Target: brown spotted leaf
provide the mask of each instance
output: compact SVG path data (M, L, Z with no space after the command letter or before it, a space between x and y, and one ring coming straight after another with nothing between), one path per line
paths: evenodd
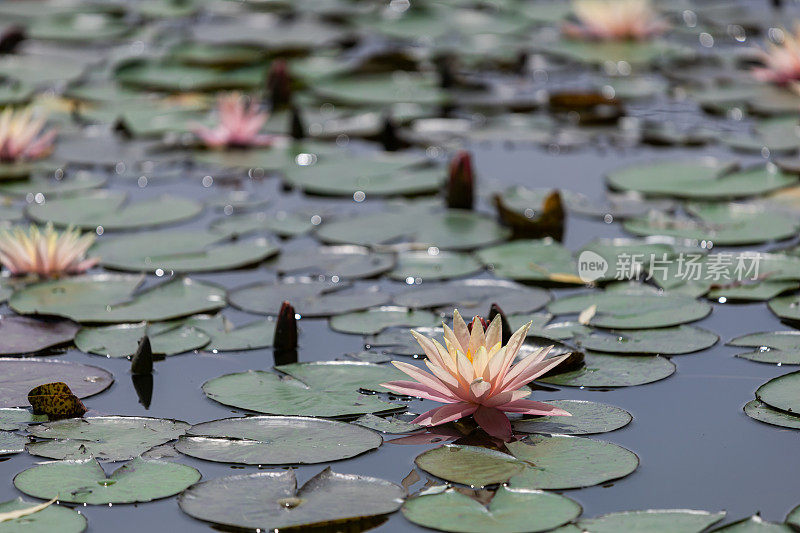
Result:
M78 397L74 395L67 384L62 382L55 382L41 385L34 388L28 393L28 399L33 409L34 414L40 415L45 414L52 420L81 417L87 410Z

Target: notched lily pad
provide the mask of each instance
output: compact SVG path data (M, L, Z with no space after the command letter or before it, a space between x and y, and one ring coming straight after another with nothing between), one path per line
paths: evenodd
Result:
M800 416L799 416L774 409L758 400L752 400L745 405L743 409L746 415L753 419L764 423L787 428L796 429L800 429Z
M506 313L511 314L532 312L547 304L551 298L550 293L546 290L505 280L481 279L468 279L424 285L402 292L394 297L394 302L399 305L417 309L422 308L440 308L447 313L451 313L453 308L457 308L461 314L468 317L486 314L493 303L497 303Z
M76 396L83 398L97 394L110 386L114 382L111 373L97 367L75 363L33 358L27 359L0 358L0 407L19 407L28 405L28 392L33 388L44 383L48 383L60 380L66 383Z
M404 326L409 328L434 326L439 320L438 316L430 312L422 310L412 310L407 308L394 306L385 306L367 310L333 316L330 320L331 329L343 333L367 335L379 333L385 329L392 327Z
M583 435L603 433L617 430L629 424L633 418L628 412L620 408L610 405L594 402L574 400L557 400L546 402L570 413L571 417L557 416L546 416L514 420L512 424L515 431L526 433L574 435Z
M68 320L46 320L17 316L1 316L0 321L0 355L18 355L35 353L50 348L66 344L72 341L79 328L77 324Z
M0 530L4 533L81 533L87 529L87 520L82 514L66 506L56 505L48 505L47 507L32 514L27 514L19 518L7 520L0 524ZM40 504L35 501L28 501L20 498L0 503L0 515L17 511L24 511Z
M725 511L714 513L697 510L678 510L652 509L648 510L612 513L590 519L582 519L577 522L578 527L582 530L600 533L610 533L620 531L670 531L684 533L700 533L723 519L726 515Z
M631 331L612 331L602 332L596 331L589 334L579 335L575 338L575 342L583 348L599 352L612 353L652 354L669 355L690 353L706 349L715 344L720 339L717 335L709 331L694 326L680 325L681 326L652 329L642 329Z
M675 365L668 359L658 356L611 355L590 352L586 351L584 361L584 365L578 369L541 378L538 380L555 385L578 387L595 387L600 388L634 386L650 383L664 379L672 375L676 369Z
M733 346L758 348L751 352L737 354L738 357L757 362L786 365L800 365L800 332L792 330L780 331L748 334L733 339L726 344Z

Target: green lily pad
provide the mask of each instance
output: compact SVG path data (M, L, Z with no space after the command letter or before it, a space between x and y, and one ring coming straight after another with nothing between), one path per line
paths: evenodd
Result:
M774 298L768 302L769 309L775 314L781 318L791 320L800 320L800 294L796 293L785 295Z
M278 253L278 247L263 239L230 242L223 236L191 230L170 230L120 236L104 239L94 245L89 254L101 257L102 266L117 270L144 272L202 272L228 270L254 265Z
M384 417L371 414L367 414L356 419L353 423L382 433L395 434L400 434L414 432L424 428L425 426L414 424L395 415Z
M149 331L145 323L140 323L135 324L123 324L100 327L83 327L75 338L75 344L81 351L113 358L123 358L130 357L136 352L139 340ZM191 326L173 328L156 334L150 334L149 338L153 354L169 356L201 348L209 344L211 339L206 333Z
M261 212L257 213L231 216L215 220L210 227L211 231L231 236L239 236L257 232L266 232L283 237L293 237L302 235L311 231L315 226L310 215L280 211L280 212L270 214Z
M14 454L23 452L28 441L26 437L19 435L10 431L0 431L0 456Z
M682 354L703 350L712 346L720 339L717 335L709 331L693 326L682 325L675 327L623 331L593 332L589 334L577 336L575 340L581 347L594 351L610 353L657 354L665 355Z
M92 505L142 503L175 495L201 479L200 473L192 467L170 462L137 458L125 464L108 477L99 462L93 459L56 461L33 466L14 477L14 484L21 492L38 498L47 499L56 498L61 502L84 503Z
M177 45L169 50L170 58L177 62L192 66L233 68L246 66L264 60L266 55L262 50L249 46L209 44L205 43L186 42Z
M568 489L595 485L626 476L638 468L639 460L635 454L615 444L581 437L532 435L520 441L507 443L509 454L485 448L461 445L447 445L425 452L414 460L421 469L443 479L476 487L508 482L512 488Z
M487 314L492 303L497 303L506 313L513 314L532 312L547 304L551 298L549 292L541 288L530 287L506 280L478 279L467 279L425 285L404 291L394 297L394 302L398 305L413 308L444 308L447 313L451 313L453 308L458 308L462 315L467 316L482 315Z
M775 409L789 413L796 414L800 413L800 372L793 372L773 379L762 385L756 391L756 398L762 402Z
M54 196L60 196L102 187L107 181L103 175L86 172L78 172L72 177L60 180L35 176L25 181L14 181L0 184L0 194L19 197L24 197L30 194L41 194L48 198Z
M772 408L768 405L758 400L752 400L745 405L743 409L746 415L753 419L767 424L794 429L800 429L800 416L783 412Z
M796 530L787 524L771 522L764 520L758 515L754 515L750 517L716 529L713 532L726 533L792 533Z
M596 387L600 388L634 386L655 382L667 378L675 372L676 366L668 359L658 356L611 355L585 352L584 366L576 370L562 373L538 379L538 381L555 385L578 387Z
M797 133L797 123L790 117L766 118L757 122L752 126L752 131L748 131L746 135L736 134L722 136L721 141L733 149L743 152L760 153L766 148L770 154L792 153L796 152L800 143Z
M101 226L105 230L125 230L147 228L173 223L192 218L201 212L203 208L198 202L184 198L162 196L128 204L128 194L118 191L94 191L78 195L54 199L41 204L30 204L26 210L27 215L38 222L51 222L57 226L74 226L92 231Z
M658 328L682 324L703 318L711 312L711 307L708 303L696 301L694 298L678 294L649 292L637 286L622 286L601 292L581 293L558 300L549 304L548 311L554 314L572 314L579 313L596 304L596 312L588 322L593 326L605 328L632 329Z
M552 281L553 274L566 274L577 277L577 266L569 250L549 238L544 240L520 240L479 250L476 254L480 261L494 272L496 276L523 281Z
M318 97L336 104L358 106L380 106L399 103L425 105L438 105L445 104L449 99L447 93L439 87L438 77L419 73L398 71L390 74L373 74L321 80L311 88Z
M36 18L27 29L31 38L45 40L74 43L83 43L116 40L120 39L131 31L131 26L121 18L99 13L75 13Z
M385 272L394 266L395 260L392 254L371 252L368 248L357 246L330 246L311 249L304 248L293 251L285 251L269 265L280 273L296 274L336 276L341 280L373 277Z
M229 329L220 329L214 330L201 324L199 327L211 337L211 341L203 350L213 352L242 351L272 347L273 343L276 324L274 320L267 319L254 321L247 324Z
M35 513L0 523L0 533L81 533L87 529L87 520L82 514L68 507L59 505L51 505ZM0 514L28 509L39 504L41 502L29 501L20 498L0 503Z
M643 68L654 63L677 57L691 55L691 50L662 40L640 41L612 41L604 42L562 39L556 42L536 46L542 51L554 56L570 60L591 64L618 63L623 62L636 67Z
M270 315L277 315L283 301L289 301L300 315L314 317L340 314L360 310L387 303L389 296L380 291L368 289L346 290L348 286L300 278L285 278L279 283L257 284L233 290L229 295L229 301L233 306L249 312Z
M350 520L357 520L372 516L392 513L399 508L406 493L400 486L384 480L365 476L338 474L327 468L312 478L298 489L294 471L271 471L219 478L195 485L180 495L178 502L181 510L194 518L228 527L267 530L340 524Z
M424 281L435 280L443 280L471 275L481 270L482 266L477 260L468 254L435 250L426 251L410 251L398 253L397 263L393 270L387 276L392 279L405 281L419 279Z
M667 160L645 164L639 164L609 173L607 179L610 186L617 189L637 192L650 195L663 195L696 200L710 200L753 196L765 194L781 188L796 184L797 178L788 174L783 174L773 166L761 166L740 170L735 163L712 160L695 160L679 161Z
M757 362L776 364L800 365L800 332L792 330L747 334L731 340L727 344L731 346L751 347L759 349L747 353L737 354L738 357Z
M217 310L225 306L225 291L215 286L187 278L177 278L136 293L136 289L142 281L141 276L125 275L104 275L82 276L34 284L15 292L8 304L16 311L22 314L40 314L62 316L80 322L113 323L167 320L193 314Z
M29 405L27 394L31 389L44 383L63 382L67 384L74 395L84 398L100 393L109 387L114 381L110 373L98 367L54 360L31 358L20 359L8 358L0 358L0 407L17 407Z
M33 455L55 459L63 459L77 457L84 453L103 461L120 461L131 460L152 448L178 438L188 430L190 425L184 422L169 419L117 416L97 417L68 419L32 426L28 430L29 434L39 439L46 439L29 444L27 450Z
M500 486L487 506L455 489L450 488L441 492L427 493L407 500L402 509L403 515L410 521L421 526L446 531L464 533L526 533L548 531L571 521L579 516L582 510L579 504L563 496L546 492L519 488L515 489Z
M367 310L337 315L330 318L329 324L332 329L341 333L358 334L364 335L377 334L387 328L400 326L413 327L433 326L439 321L439 317L431 312L392 306L386 306Z
M34 415L28 409L10 408L2 408L0 411L0 430L5 431L15 431L25 428L28 424L47 421L48 417L45 415Z
M254 465L311 464L351 458L381 446L382 438L375 432L347 423L303 417L281 417L259 416L257 417L231 418L194 425L179 441L175 446L178 451L187 455L210 461Z
M427 212L420 210L416 212L368 214L327 222L317 230L316 235L323 242L337 244L354 244L370 246L399 242L409 242L421 245L432 246L445 250L468 250L483 247L504 240L510 235L510 231L485 215L465 210L442 209L438 212Z
M514 420L512 424L515 431L527 433L574 435L583 435L603 433L617 430L629 424L633 418L628 412L620 408L610 405L594 402L574 400L557 400L546 402L570 413L571 417L557 416L546 416Z
M35 353L49 348L66 344L72 341L79 328L76 323L66 320L43 320L27 317L15 316L0 316L0 355L18 355Z
M582 519L577 522L579 528L595 533L608 533L620 531L669 531L679 533L700 533L723 519L727 513L723 511L717 513L695 510L667 510L658 509L654 510L630 511L607 514L596 518L588 519Z
M358 394L359 389L386 391L379 383L403 378L403 374L392 367L360 362L322 362L285 365L275 368L289 376L280 376L271 372L253 371L225 375L203 383L203 391L209 398L223 404L266 414L296 416L341 417L398 410L404 406L383 401L372 395Z
M126 87L142 90L151 90L169 92L211 92L225 90L251 90L262 83L264 74L263 67L254 67L250 66L226 71L223 76L215 69L199 66L192 66L171 61L162 62L147 60L132 60L121 63L115 72L116 80Z

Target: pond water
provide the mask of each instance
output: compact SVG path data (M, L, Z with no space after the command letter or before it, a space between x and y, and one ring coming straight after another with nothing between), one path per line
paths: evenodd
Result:
M697 509L728 512L723 525L759 513L765 519L780 522L800 501L797 483L800 467L797 457L798 433L794 430L758 423L741 411L761 384L788 371L786 367L752 362L733 356L745 350L723 345L732 338L749 333L788 329L763 303L713 303L713 313L692 324L719 334L720 342L701 352L671 357L678 370L667 379L641 386L596 390L562 386L534 392L536 400L570 399L596 401L620 407L633 414L633 422L620 430L595 436L634 451L641 463L633 474L600 486L560 492L581 504L584 518L616 511L647 509ZM477 209L494 218L490 195L514 185L577 191L597 200L606 193L604 174L635 162L717 155L753 164L765 161L760 155L742 155L718 144L699 147L612 146L580 143L574 148L499 141L463 143L472 154L480 199ZM107 391L84 400L91 413L172 418L195 424L246 413L207 399L200 388L204 382L224 374L273 367L273 352L268 349L213 354L202 351L172 356L156 363L152 401L148 409L141 405L131 381L129 360L108 359L70 349L52 356L61 360L100 366L114 374L115 382ZM186 164L179 179L152 179L146 182L120 178L110 171L107 189L128 191L132 201L168 194L208 202L224 191L245 190L285 210L318 205L322 215L381 211L384 201L370 197L360 203L348 198L309 201L300 191L284 191L278 177L248 177L246 173L216 173ZM174 497L145 504L78 507L89 520L89 531L207 531L211 526L181 513ZM399 483L415 469L414 457L436 445L401 445L390 442L394 436L386 435L381 448L331 465L336 472L369 475ZM686 126L702 125L721 131L745 131L752 119L736 120L704 114L694 102L672 100L663 95L628 105L628 116ZM299 362L334 360L364 349L364 337L333 332L325 319L301 318ZM568 215L563 244L573 252L598 237L630 237L617 221ZM192 274L192 279L210 281L227 289L278 279L270 264L228 272ZM11 481L13 476L41 460L24 452L0 459L0 502L20 496ZM198 460L178 454L178 461L196 467L206 479L259 471L255 466L243 467ZM584 78L556 68L548 83L532 83L520 92L580 86ZM392 532L423 531L396 512L373 531ZM176 227L202 229L223 215L219 209L207 208L202 215ZM237 326L255 320L256 316L228 306L224 314ZM319 242L306 235L280 244L285 249L310 249ZM379 279L357 282L376 285L394 294L406 288L402 283ZM325 464L296 467L299 485L324 468ZM350 139L349 147L362 154L379 149L375 144ZM407 400L410 412L420 413L436 405L431 401ZM432 476L418 469L419 480L408 488L410 493L420 490ZM555 300L574 292L575 288L551 288ZM145 283L154 284L167 278L150 275ZM770 250L774 243L746 249ZM6 304L0 308L0 314L12 313ZM100 237L100 242L114 235L110 231ZM81 148L91 154L91 142ZM107 473L117 466L105 464ZM100 127L98 139L107 134ZM485 271L477 277L492 277Z

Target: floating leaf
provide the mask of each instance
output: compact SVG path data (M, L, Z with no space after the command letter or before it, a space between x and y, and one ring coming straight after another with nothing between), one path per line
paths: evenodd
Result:
M210 461L253 465L312 464L349 458L380 447L382 438L375 432L347 423L304 417L257 416L253 417L223 419L195 425L183 436L175 446L178 451L187 455Z
M68 343L73 340L79 328L76 323L66 320L43 320L26 317L14 316L1 316L0 321L0 355L18 355L34 353L53 347Z
M713 532L726 533L792 533L795 531L790 525L766 521L757 514L750 517L716 529Z
M28 442L27 438L10 431L0 431L0 456L19 453L25 451L25 446ZM2 516L0 516L0 524L2 521Z
M315 227L312 221L312 216L301 213L281 212L268 214L261 212L251 214L237 215L215 220L210 226L211 230L225 235L238 236L256 232L269 232L282 237L293 237L308 233Z
M426 452L416 458L415 462L422 469L440 478L476 487L508 482L512 488L532 488L563 489L584 487L599 484L628 475L637 468L639 461L635 454L614 444L580 437L532 435L520 441L507 443L509 454L481 447L458 445L446 445Z
M796 293L785 295L774 298L768 302L768 306L771 311L781 318L791 320L800 320L800 294Z
M68 362L32 358L28 359L20 359L0 358L0 407L7 407L28 406L27 394L33 388L41 384L60 380L66 383L77 397L83 398L97 394L110 386L113 382L113 377L109 372L97 367Z
M145 60L131 60L120 63L115 72L115 77L123 86L143 90L151 90L173 92L194 91L249 90L261 84L264 72L262 68L247 67L226 71L222 77L217 70L209 68L185 65L172 62L160 62Z
M773 379L762 385L756 391L756 398L770 407L782 411L794 414L800 414L800 372L793 372Z
M518 488L514 489L500 486L487 506L456 489L450 488L442 492L421 495L407 500L402 509L403 514L408 520L421 526L440 530L464 533L529 533L550 530L571 521L579 516L582 509L577 503L563 496L541 491Z
M776 364L800 365L800 332L792 330L748 334L733 339L726 344L732 346L751 347L758 348L754 351L736 355L739 357L757 362Z
M53 505L49 502L39 504L19 498L0 503L0 519L7 513L27 513L15 519L10 518L0 522L0 533L82 533L87 527L87 520L82 514L65 506ZM32 514L27 514L32 509L40 508Z
M28 409L10 408L4 408L0 410L0 430L7 431L16 431L24 428L29 424L39 422L47 421L47 417L43 415L34 415Z
M341 314L331 317L330 322L331 329L343 333L367 335L376 334L390 327L404 326L409 328L416 327L433 326L439 321L439 317L427 311L412 310L403 307L385 306L364 311Z
M299 273L309 275L324 275L329 277L336 276L341 280L373 277L388 271L394 266L395 260L392 254L370 252L367 248L356 246L330 246L311 249L300 249L296 251L285 251L269 265L279 272L292 274Z
M689 353L702 350L714 345L720 339L717 335L709 331L694 326L680 325L682 326L654 329L643 329L632 331L615 331L601 332L597 331L586 335L578 335L574 340L583 348L595 351L611 353L656 354L668 355Z
M83 454L88 454L102 461L123 461L133 459L154 447L175 439L184 434L191 426L184 422L168 419L116 416L103 416L59 421L32 426L28 430L29 434L42 440L28 445L28 451L33 455L55 459L62 459L78 457Z
M701 533L714 524L722 520L727 514L723 511L716 513L694 510L668 510L656 509L654 510L631 511L612 513L591 519L582 519L577 522L578 527L582 530L600 533L611 533L621 531L669 531L679 533Z
M211 339L208 334L190 325L178 326L159 333L149 332L146 323L124 324L100 327L83 327L75 338L75 345L82 351L114 358L121 358L130 357L135 353L140 339L147 334L149 338L153 354L169 356L201 348L209 344Z
M505 280L479 279L468 279L432 284L402 292L394 297L394 302L399 305L414 308L428 308L445 307L448 313L457 308L465 316L483 315L487 313L492 303L496 303L506 312L512 314L531 312L540 308L550 301L550 293L545 290Z
M67 460L44 463L30 468L17 475L14 479L14 484L21 492L39 498L56 498L61 502L84 503L92 505L142 503L175 495L198 481L201 476L197 470L188 466L164 461L136 458L114 471L111 475L107 476L99 462L95 459Z
M353 423L382 433L397 434L408 433L419 430L424 428L424 426L414 424L395 415L387 417L382 417L371 414L367 414L360 417Z
M392 271L387 274L390 278L403 281L420 279L425 281L434 280L441 280L471 275L482 269L481 264L471 256L463 253L440 251L410 251L398 253L397 264Z
M745 413L749 417L764 423L787 428L800 429L800 416L776 410L758 400L752 400L743 407Z
M195 518L228 527L267 530L300 527L320 526L391 513L400 508L406 491L399 486L384 480L365 476L338 474L327 468L312 478L298 490L294 471L273 471L219 478L198 484L181 494L178 502L182 511Z
M27 397L35 415L47 415L49 419L54 420L79 417L86 413L87 409L80 400L70 389L64 382L54 382L36 386L29 391Z
M46 179L40 176L34 176L24 181L13 181L6 183L0 183L0 194L24 197L30 194L43 194L46 198L74 193L103 186L106 182L106 178L100 174L85 172L77 172L72 178L59 180L53 179Z
M81 322L112 323L167 320L202 312L214 311L225 306L225 291L213 285L188 278L177 278L136 293L137 288L143 280L139 275L109 275L103 274L82 276L33 284L14 293L9 302L13 309L22 314L41 314L61 316Z
M542 382L557 385L579 387L620 387L641 385L665 379L674 373L676 369L675 365L668 359L658 356L635 356L631 355L619 356L585 352L584 366L579 369L539 378Z
M568 250L556 242L548 239L542 240L520 240L479 250L476 255L484 265L491 269L497 276L514 279L520 281L558 281L558 278L553 279L554 275L566 275L577 277L577 266Z
M583 435L603 433L612 431L622 428L632 421L632 416L626 411L615 406L594 402L574 400L557 400L546 402L570 413L571 417L557 416L546 416L514 420L512 424L515 431L529 433L575 435Z
M275 367L290 375L286 378L270 372L254 371L225 375L205 382L202 389L208 397L223 404L266 414L300 416L339 417L397 410L402 405L385 402L374 396L359 394L358 389L386 391L378 383L399 379L403 374L391 367L361 362L327 362L305 363Z

